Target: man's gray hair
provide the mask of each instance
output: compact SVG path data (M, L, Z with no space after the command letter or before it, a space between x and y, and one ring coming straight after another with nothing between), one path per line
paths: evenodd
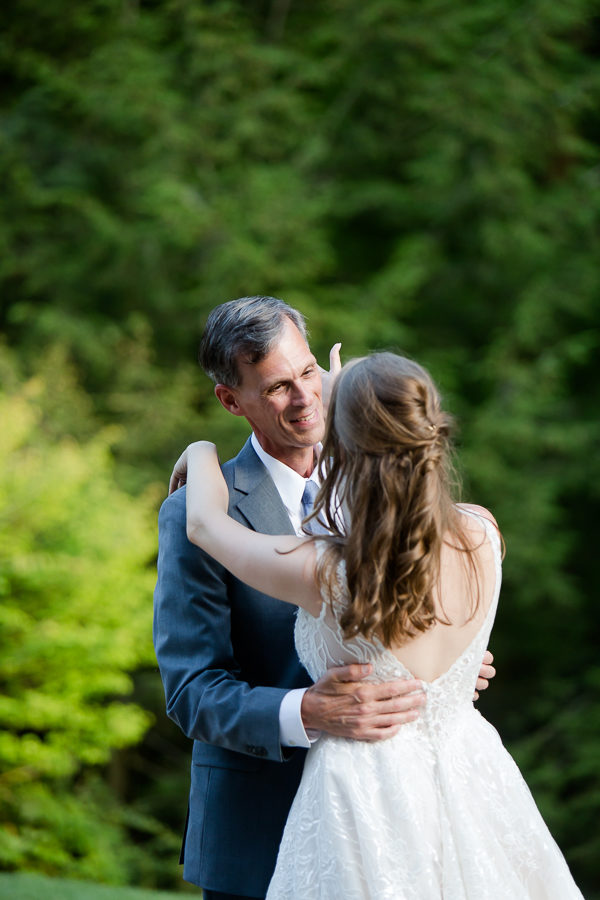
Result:
M278 341L287 318L295 325L306 341L308 335L303 315L280 299L267 296L253 296L241 298L224 303L212 310L208 318L200 345L198 357L203 370L215 383L235 387L239 386L241 379L237 363L240 356L247 362L256 363L265 358Z

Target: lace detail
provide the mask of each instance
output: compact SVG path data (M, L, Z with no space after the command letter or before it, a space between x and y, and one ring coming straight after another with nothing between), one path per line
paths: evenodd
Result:
M309 751L302 780L288 819L267 900L473 900L583 900L560 853L543 822L526 785L494 728L473 708L472 697L483 654L488 643L498 601L501 577L500 544L496 531L488 521L481 518L494 551L496 578L494 595L483 624L467 648L444 674L425 686L428 701L420 717L389 740L372 744L323 735ZM318 619L300 609L294 634L299 657L315 681L330 667L357 662L373 664L371 680L384 681L413 675L380 641L358 637L344 641L338 618L348 600L344 563L340 563L331 602L324 602Z

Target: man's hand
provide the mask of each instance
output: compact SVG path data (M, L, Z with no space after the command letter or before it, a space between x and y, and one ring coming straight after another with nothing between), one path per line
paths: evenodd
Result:
M402 725L416 719L419 714L419 709L426 700L421 681L404 679L382 683L370 683L363 681L372 671L372 665L353 664L348 666L332 668L317 682L305 692L302 702L301 713L305 729L323 731L338 736L366 741L377 741L389 738L396 734Z
M476 684L477 691L476 689L474 696L474 700L479 699L479 691L487 689L490 680L496 675L496 671L492 664L495 659L489 650L486 650L482 662L479 675Z

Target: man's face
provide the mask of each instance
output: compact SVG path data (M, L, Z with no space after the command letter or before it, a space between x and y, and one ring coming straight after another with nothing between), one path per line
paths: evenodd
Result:
M296 469L300 460L313 457L307 451L322 439L324 430L320 372L316 361L303 337L291 320L286 319L279 341L268 355L259 363L238 362L241 382L237 388L223 388L230 396L227 403L217 387L216 392L223 405L236 415L243 415L250 424L264 450L269 454Z

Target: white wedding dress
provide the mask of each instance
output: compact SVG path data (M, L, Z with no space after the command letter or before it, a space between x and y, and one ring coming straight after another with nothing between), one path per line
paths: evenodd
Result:
M562 856L550 834L519 771L493 727L474 708L472 699L480 664L489 639L497 605L501 576L501 556L498 535L490 523L483 519L497 564L495 593L484 622L470 645L444 674L426 686L427 702L418 720L403 726L394 738L371 744L324 735L309 750L302 779L288 818L267 900L564 900L583 900ZM331 604L325 600L319 619L299 609L295 635L298 654L314 681L321 677L329 667L356 662L373 663L373 679L381 681L413 676L383 644L359 638L344 641L337 619L348 598L343 563L338 568L337 588Z

